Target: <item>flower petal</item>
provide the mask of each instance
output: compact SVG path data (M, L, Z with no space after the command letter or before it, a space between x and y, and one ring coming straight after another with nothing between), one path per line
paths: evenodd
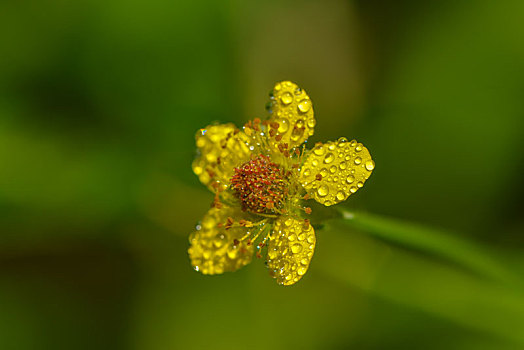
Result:
M283 81L275 85L272 91L271 99L268 105L269 110L271 114L269 122L278 124L277 135L281 135L282 139L278 141L274 138L270 138L269 141L273 147L278 148L278 143L286 143L292 148L301 145L309 136L313 135L314 131L315 121L313 108L311 100L305 91L301 89L295 84L289 81Z
M287 216L283 216L276 220L270 239L268 249L268 267L272 276L277 279L277 283L285 285L291 285L300 280L307 270L313 255L316 243L316 239L313 227L305 220L300 220Z
M339 203L345 200L363 186L364 182L368 179L375 166L370 154L366 147L354 140L348 142L344 137L335 142L331 142L316 145L311 151L301 169L300 180L303 186L316 201L327 206Z
M226 222L230 216L236 220L240 219L242 214L240 209L225 207L219 208L211 208L205 215L201 223L193 233L189 236L190 246L188 250L192 266L198 271L204 274L220 274L224 272L237 270L251 262L254 249L252 245L248 246L245 242L241 242L234 246L234 240L238 240L246 234L248 229L244 227L233 227L226 229L223 227L218 227L218 224Z
M238 130L233 123L218 125L212 125L198 131L195 137L199 153L192 165L194 173L199 177L200 181L214 192L217 190L212 186L216 182L220 183L222 191L227 185L234 172L234 168L248 160L251 152L248 146L249 138L243 132Z

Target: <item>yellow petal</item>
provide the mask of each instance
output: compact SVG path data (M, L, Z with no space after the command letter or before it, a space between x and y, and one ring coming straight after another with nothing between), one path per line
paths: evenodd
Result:
M285 285L292 285L302 278L308 268L314 252L316 241L314 230L310 224L304 220L300 220L287 216L281 216L275 223L268 247L268 267L272 276L277 279L277 283Z
M212 125L198 131L195 138L199 154L192 164L193 170L203 184L209 187L213 191L217 190L211 185L217 181L223 190L227 186L234 172L234 168L249 160L250 154L250 150L247 144L250 140L243 132L238 130L233 124Z
M240 209L236 209L227 207L222 207L221 209L213 208L208 211L204 217L201 223L197 226L197 230L191 234L189 238L190 244L188 251L192 265L194 269L204 274L220 274L224 272L237 270L251 262L254 249L252 245L248 246L244 241L235 246L233 242L236 238L238 240L245 235L248 229L244 227L232 227L226 230L224 227L218 227L218 223L225 223L230 216L237 221L241 218L242 213Z
M368 179L375 166L374 162L371 158L369 151L361 144L354 140L349 143L344 137L337 141L316 145L310 152L307 159L301 168L300 181L303 186L314 199L325 206L336 204L345 200L363 186L364 182Z
M310 136L314 133L315 120L312 102L306 92L293 83L288 81L284 81L276 84L273 89L271 99L268 107L271 113L270 122L274 122L278 123L278 127L277 131L282 137L280 143L286 143L292 148L301 145ZM278 148L278 143L273 136L269 140L273 147Z

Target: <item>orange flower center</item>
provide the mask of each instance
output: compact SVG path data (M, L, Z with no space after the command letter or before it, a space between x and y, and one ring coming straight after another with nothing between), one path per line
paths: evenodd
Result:
M272 213L277 212L283 207L284 201L288 191L288 182L285 177L283 172L278 165L270 161L269 157L263 155L259 155L234 170L235 173L231 180L231 186L236 197L241 201L243 210L248 210L255 213Z

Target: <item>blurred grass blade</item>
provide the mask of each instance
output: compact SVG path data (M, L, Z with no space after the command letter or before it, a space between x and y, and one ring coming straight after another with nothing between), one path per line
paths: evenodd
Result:
M487 279L451 264L443 263L437 259L429 259L423 254L380 241L369 235L363 235L347 229L346 220L332 220L325 231L326 235L318 235L318 249L312 268L335 281L352 288L356 288L378 298L422 312L440 319L447 320L466 329L473 330L505 341L498 349L521 349L524 345L524 294L522 290ZM404 229L404 224L394 222L390 230L386 218L381 227L392 235ZM368 233L372 225L368 221L374 221L374 217L355 215L355 220L359 220ZM413 247L416 242L419 250L424 247L419 241L406 241L406 237L401 236L396 238L401 244ZM424 244L429 244L440 239L430 234ZM425 237L426 231L416 231ZM414 235L415 229L409 226ZM439 247L446 247L443 242Z
M342 209L341 211L344 223L354 229L400 246L438 257L448 262L457 264L474 272L497 281L512 284L518 284L522 283L515 276L491 257L481 246L451 233L399 220L361 212L352 212Z

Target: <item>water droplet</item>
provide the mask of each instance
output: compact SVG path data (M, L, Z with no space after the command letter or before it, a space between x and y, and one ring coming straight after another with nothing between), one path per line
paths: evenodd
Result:
M327 154L324 159L324 163L328 164L332 162L335 158L335 156L331 152Z
M343 170L347 168L347 163L344 161L342 161L339 165L340 169Z
M298 275L304 275L306 272L308 270L304 267L299 267L297 271Z
M313 151L315 155L321 156L324 155L325 151L325 148L322 146L317 146L319 147L315 147Z
M346 178L346 182L349 184L353 183L355 179L354 176L350 175Z
M338 191L340 192L337 192L336 196L337 200L342 201L345 199L345 195L342 191Z
M289 227L290 226L292 225L293 221L293 219L289 218L284 222L285 225Z
M351 156L347 155L345 158L346 161L349 161L351 158Z
M274 90L278 91L281 90L281 84L280 83L278 84L274 87Z
M319 196L324 197L329 193L329 189L328 186L324 185L323 185L318 188L317 192Z
M300 119L296 121L295 125L297 129L302 129L304 126L304 120Z
M368 171L372 171L374 169L375 165L374 161L372 160L370 160L365 163L365 167Z
M206 141L205 138L201 137L199 137L196 142L196 144L198 148L202 148L206 145Z
M353 193L355 193L357 191L357 187L353 186L350 187L350 192Z
M307 239L308 243L313 244L315 241L315 236L314 234L310 234Z
M315 159L312 160L312 165L313 167L317 167L318 165L318 161Z
M307 99L303 99L305 100L301 100L298 104L298 111L302 113L307 113L311 108L311 101Z
M353 140L350 141L350 145L351 147L355 147L357 143L357 141L353 139Z
M359 152L363 150L363 146L362 144L358 144L355 149L356 152Z
M308 264L308 260L306 259L302 259L300 262L301 264L307 266Z
M281 102L285 105L289 105L292 101L293 103L293 97L290 92L284 92L280 98Z
M199 166L195 166L193 169L194 173L197 175L198 175L202 174L203 170L203 168Z
M213 241L214 246L217 248L219 248L223 246L225 242L225 238L226 238L224 234L220 234L220 233L216 235Z
M337 167L334 165L333 164L330 168L330 171L331 173L335 173L337 171Z
M268 258L271 259L276 259L278 255L277 250L278 249L274 248L272 249L268 249ZM229 251L228 254L229 256Z
M289 128L289 121L287 119L283 118L278 121L279 125L278 132L281 133L286 133Z
M307 120L307 126L310 128L314 128L316 124L316 120L313 118L311 118Z
M325 206L331 206L332 204L333 203L329 200L325 200L324 203Z
M302 88L298 87L295 89L295 94L298 95L300 94L302 90L300 89Z
M334 143L330 143L332 144L329 144L328 149L332 151L336 149L336 145Z
M355 158L354 162L356 165L360 165L362 163L362 159L360 157L356 157L358 158Z
M292 245L291 249L294 254L296 254L300 253L303 249L302 245L297 243L297 244Z
M297 237L296 236L295 234L292 234L288 236L288 240L291 241L295 241Z
M357 187L360 188L364 187L363 186L363 182L358 181L360 182L357 183Z
M306 168L303 173L303 176L308 177L311 175L311 170L308 168Z
M328 174L328 172L326 168L322 168L320 172L321 175L324 179Z
M340 137L338 140L338 147L345 147L347 145L348 141L345 137Z

